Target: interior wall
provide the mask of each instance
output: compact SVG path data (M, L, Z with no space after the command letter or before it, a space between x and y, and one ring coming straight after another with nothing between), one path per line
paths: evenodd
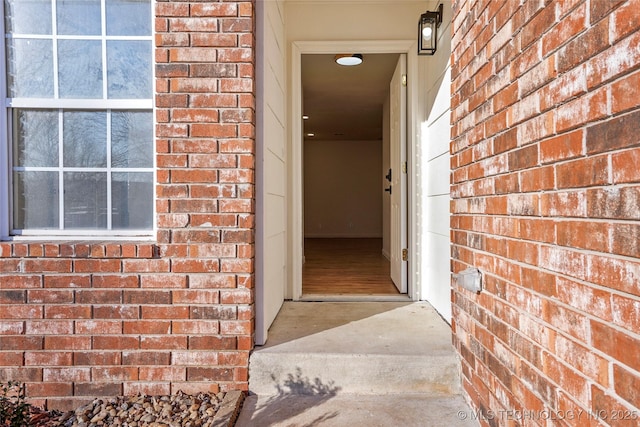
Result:
M256 234L256 308L257 312L256 343L263 344L266 339L267 330L275 318L284 300L287 280L286 276L287 252L287 191L286 84L286 48L284 24L284 2L280 0L274 1L261 1L257 3L257 13L263 17L257 20L260 24L258 28L259 40L257 63L259 71L257 75L257 158L256 162L257 212L263 212L263 215L257 215Z
M382 141L313 141L307 140L304 144L304 236L316 238L382 238L382 198L379 174L382 167Z

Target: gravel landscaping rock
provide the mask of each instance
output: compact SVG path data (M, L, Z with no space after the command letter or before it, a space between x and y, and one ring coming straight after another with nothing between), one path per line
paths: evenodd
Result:
M234 425L244 398L244 393L238 391L217 394L203 393L195 395L190 395L180 392L174 395L158 396L149 396L145 395L96 399L92 402L77 409L66 413L41 411L36 408L32 408L30 426L39 427L51 427L55 426L74 427L120 426L125 427L230 427Z

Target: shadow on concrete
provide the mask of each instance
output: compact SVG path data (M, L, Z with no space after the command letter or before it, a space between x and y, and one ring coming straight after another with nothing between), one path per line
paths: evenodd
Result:
M318 407L336 396L341 389L332 383L325 384L318 378L312 379L303 376L300 368L296 368L295 375L289 374L287 379L276 385L277 393L263 400L259 400L253 395L245 401L242 411L243 415L236 423L236 427L249 426L253 427L268 426L315 427L328 420L339 416L336 411L325 413L303 423L290 424L286 421L292 419L311 408Z

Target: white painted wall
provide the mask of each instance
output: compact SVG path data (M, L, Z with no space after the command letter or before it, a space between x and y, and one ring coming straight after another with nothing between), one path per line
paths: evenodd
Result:
M421 299L428 300L447 321L451 322L450 253L450 197L449 193L450 157L449 153L450 131L450 84L451 80L449 63L451 40L450 30L451 18L451 4L444 1L444 18L439 30L438 50L434 56L425 56L420 58L420 79L426 83L426 88L419 96L419 105L423 107L420 141L417 154L420 171L418 190L419 230L420 239L419 268ZM438 4L430 1L429 10L435 10Z
M318 141L306 140L304 146L304 236L316 238L382 238L382 192L380 188L380 173L382 161L382 141Z
M287 278L287 162L286 49L284 15L284 2L280 0L259 0L256 5L258 14L257 85L257 137L256 192L257 196L256 237L256 344L264 344L268 328L276 316L284 300Z

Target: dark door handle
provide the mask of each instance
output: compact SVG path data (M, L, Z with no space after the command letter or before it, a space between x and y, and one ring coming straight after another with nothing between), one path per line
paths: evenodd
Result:
M390 168L388 173L385 177L390 183L392 180L392 169Z
M392 192L392 186L391 186L388 188L384 189L384 191L389 192L390 195Z

